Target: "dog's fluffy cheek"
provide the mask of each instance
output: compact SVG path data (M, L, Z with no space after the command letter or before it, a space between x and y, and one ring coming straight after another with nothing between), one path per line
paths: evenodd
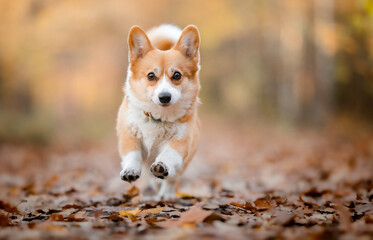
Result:
M138 99L143 102L148 102L151 97L153 91L154 91L152 87L151 86L147 86L140 81L142 80L130 80L130 88L133 95Z
M183 89L182 95L182 99L185 101L192 102L194 100L198 93L198 86L197 86L193 83L189 82L184 86L182 86L182 91Z

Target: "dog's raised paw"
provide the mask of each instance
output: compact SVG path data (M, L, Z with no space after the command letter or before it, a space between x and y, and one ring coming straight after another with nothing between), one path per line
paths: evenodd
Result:
M123 169L120 174L120 178L124 181L130 182L130 183L137 180L140 176L140 172L138 172L132 169L131 170L125 169Z
M151 165L150 170L153 174L154 176L158 178L163 179L168 176L169 172L168 173L168 169L164 163L160 162L156 162Z

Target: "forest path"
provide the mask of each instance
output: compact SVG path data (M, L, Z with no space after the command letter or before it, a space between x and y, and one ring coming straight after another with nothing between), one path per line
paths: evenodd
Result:
M180 181L177 200L144 203L138 188L142 189L146 185L142 179L132 185L121 181L119 177L120 168L115 141L111 144L97 145L69 151L46 149L42 150L23 146L7 145L0 146L0 239L66 238L73 239L96 239L132 237L173 239L222 238L246 239L250 237L257 239L283 238L302 239L332 239L342 236L349 240L373 236L373 137L368 135L352 136L311 131L293 132L273 129L233 127L223 123L215 123L204 126L200 150Z

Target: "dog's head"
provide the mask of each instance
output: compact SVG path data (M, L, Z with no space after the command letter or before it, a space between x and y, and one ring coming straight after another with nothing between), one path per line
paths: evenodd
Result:
M190 25L183 30L177 42L168 50L163 51L153 47L151 42L146 34L140 27L136 26L132 27L128 35L129 57L130 64L129 67L127 88L145 111L149 111L156 115L160 115L167 112L174 111L178 108L186 108L198 99L198 94L200 87L198 75L199 69L199 50L200 38L198 30L195 26Z

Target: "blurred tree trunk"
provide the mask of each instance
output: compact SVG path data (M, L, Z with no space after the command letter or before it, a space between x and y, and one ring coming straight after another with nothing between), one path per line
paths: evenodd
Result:
M314 0L313 2L309 2L307 8L309 8L306 16L304 20L305 25L303 29L304 43L303 70L302 79L298 80L304 82L299 87L303 89L298 89L300 93L295 100L300 103L299 107L296 114L297 123L318 126L323 125L328 119L333 110L332 102L333 96L334 72L334 56L327 54L323 41L329 36L325 34L325 29L330 33L334 33L333 23L334 21L334 0Z
M315 96L312 107L310 112L314 115L311 118L314 123L321 124L328 119L333 110L332 102L334 91L333 87L334 81L334 57L326 54L325 48L322 44L321 39L324 36L320 36L323 28L333 28L329 30L334 33L334 0L315 0L314 6L314 23L315 60Z

